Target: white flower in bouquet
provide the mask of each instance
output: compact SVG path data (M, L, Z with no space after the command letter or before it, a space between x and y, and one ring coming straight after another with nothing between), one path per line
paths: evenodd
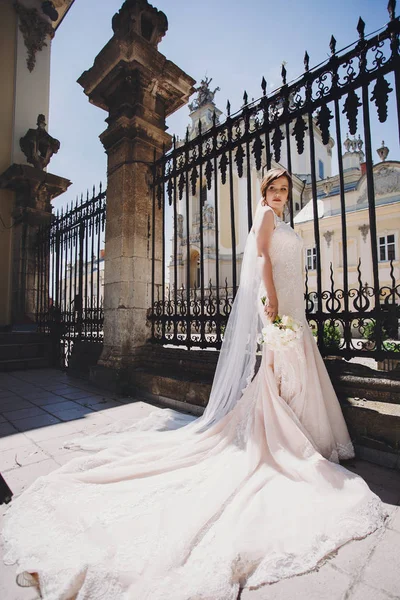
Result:
M297 321L290 316L286 315L278 316L271 322L269 322L262 330L261 340L260 341L273 350L280 351L293 347L303 335L303 326ZM264 296L261 300L264 305L265 303L265 299Z

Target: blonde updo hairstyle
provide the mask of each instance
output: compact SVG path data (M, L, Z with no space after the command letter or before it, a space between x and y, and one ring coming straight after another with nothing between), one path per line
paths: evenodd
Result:
M293 184L291 176L287 170L283 168L273 168L269 170L264 176L261 183L260 189L262 197L262 203L265 204L267 190L270 184L278 178L283 176L287 178L288 182L288 202L291 201Z

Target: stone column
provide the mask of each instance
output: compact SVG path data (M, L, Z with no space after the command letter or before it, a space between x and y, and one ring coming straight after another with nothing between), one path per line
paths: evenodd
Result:
M35 323L37 306L37 287L40 276L37 267L37 257L36 246L37 234L40 226L49 224L52 217L52 211L51 200L66 191L71 182L64 178L48 173L37 167L26 165L12 164L0 177L0 187L15 191L15 204L12 213L13 224L12 235L12 289L11 300L12 325ZM46 269L47 261L43 261L42 269Z
M79 82L92 103L108 112L107 128L100 137L108 156L107 208L105 248L105 275L104 349L98 365L116 370L133 362L137 349L146 343L151 333L145 317L151 303L151 242L149 234L152 212L151 168L155 154L160 156L164 148L170 148L171 137L166 131L166 117L185 104L192 93L195 81L159 52L157 47L168 28L166 16L144 0L127 0L112 21L114 35L95 59L93 66L81 75ZM157 211L156 257L161 257L161 211ZM159 277L161 272L158 260Z

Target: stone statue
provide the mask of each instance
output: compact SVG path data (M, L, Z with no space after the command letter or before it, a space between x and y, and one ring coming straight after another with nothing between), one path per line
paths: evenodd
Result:
M37 129L29 129L25 136L20 139L20 147L26 158L28 163L41 170L43 170L49 163L54 153L57 153L60 147L60 142L48 134L46 130L46 123L44 114L39 114L37 121Z
M183 224L184 218L182 214L178 214L177 217L177 233L178 237L182 237L183 235Z
M203 224L206 225L212 226L214 223L214 209L211 205L207 204L203 207Z
M216 92L221 90L218 86L212 92L209 87L212 80L212 78L208 79L206 75L205 79L202 79L199 87L194 89L197 94L197 98L193 102L189 104L189 110L192 112L208 103L213 103Z

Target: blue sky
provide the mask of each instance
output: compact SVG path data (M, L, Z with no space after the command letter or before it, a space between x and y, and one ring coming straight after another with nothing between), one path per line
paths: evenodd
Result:
M199 82L205 74L213 79L212 85L221 87L214 100L223 112L229 97L233 111L240 108L244 89L250 98L261 96L261 78L266 77L269 92L279 86L281 63L285 60L289 81L302 74L304 50L310 54L310 67L328 59L330 36L335 35L338 50L358 39L356 28L360 15L365 20L367 33L377 30L388 21L387 0L274 0L249 0L242 2L223 0L155 0L154 5L166 13L169 23L169 30L159 46L161 52ZM49 133L61 141L61 150L52 160L49 170L55 174L69 178L73 183L68 192L53 203L58 208L101 181L106 182L106 156L98 137L106 127L106 113L90 104L76 81L83 71L91 67L95 57L112 35L111 22L113 14L119 10L123 0L76 0L57 32L52 44L51 85ZM183 107L168 119L169 133L183 135L189 120L187 107ZM390 158L398 158L398 139L389 123L378 130L391 150Z

